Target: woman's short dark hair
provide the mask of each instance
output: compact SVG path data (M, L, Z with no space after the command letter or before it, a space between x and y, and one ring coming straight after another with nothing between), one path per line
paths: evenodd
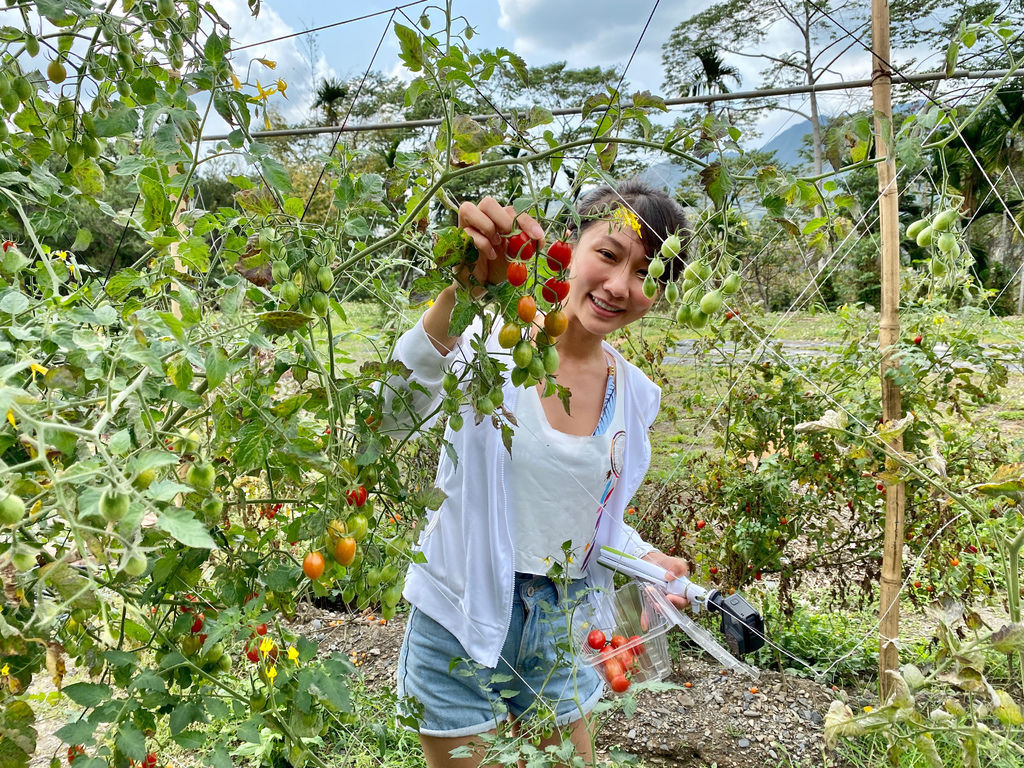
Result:
M640 240L649 259L654 257L667 237L673 234L680 236L682 246L676 258L665 261L666 270L660 281L667 282L681 275L685 266L690 232L682 207L666 192L638 179L628 179L615 186L603 185L585 195L577 206L578 221L575 217L566 225L573 239L577 239L589 227L602 220L606 221L615 209L626 209L636 216L640 229Z

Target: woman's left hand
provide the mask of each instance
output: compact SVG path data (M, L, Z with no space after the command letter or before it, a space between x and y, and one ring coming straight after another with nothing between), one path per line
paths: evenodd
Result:
M642 559L666 569L666 580L671 581L678 577L689 576L689 567L687 562L683 559L667 555L657 550L654 550L644 555ZM681 596L668 594L666 598L676 607L682 609L689 606L689 600Z

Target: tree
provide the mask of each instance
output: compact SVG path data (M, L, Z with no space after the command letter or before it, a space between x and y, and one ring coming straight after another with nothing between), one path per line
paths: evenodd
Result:
M687 95L718 94L729 93L727 81L731 80L738 85L742 82L740 72L735 66L726 65L715 43L707 43L694 49L692 53L698 61L698 65L693 68L690 75L690 84L686 91ZM708 102L706 106L709 113L713 111L713 102Z

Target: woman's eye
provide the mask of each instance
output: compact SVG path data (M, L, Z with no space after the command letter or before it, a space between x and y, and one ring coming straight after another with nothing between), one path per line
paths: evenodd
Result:
M615 255L609 251L607 250L603 250L603 249L598 252L600 253L607 258L611 260L615 260Z

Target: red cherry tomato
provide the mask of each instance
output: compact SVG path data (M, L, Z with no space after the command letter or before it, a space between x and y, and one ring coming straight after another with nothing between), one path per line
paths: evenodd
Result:
M534 241L529 238L524 232L519 232L508 237L507 246L507 252L509 256L523 260L527 260L531 259L535 251Z
M547 253L547 263L549 268L553 271L557 272L562 271L568 268L571 260L572 250L570 245L562 241L558 240L551 244Z
M249 660L253 663L259 663L259 653L258 646L254 643L246 647L246 655Z
M368 495L367 489L362 484L355 490L355 505L358 507L362 507L366 503Z
M604 648L607 642L605 634L600 629L594 629L587 635L587 642L590 647L596 650L600 650Z
M604 662L605 678L610 681L616 677L624 676L625 670L623 666L617 658L611 658Z
M619 635L613 635L610 641L613 648L617 649L627 644L628 641L625 636Z
M609 684L612 690L617 693L624 693L630 686L630 681L623 675L618 675L609 679Z
M569 292L569 286L568 282L552 277L545 281L542 290L542 295L544 300L552 304L558 303L564 300Z
M627 640L630 644L634 643L638 643L632 647L632 651L635 656L638 656L644 652L644 645L640 642L642 638L638 635L633 635Z
M267 634L268 630L268 626L265 622L256 627L255 631L256 635L263 636Z
M205 619L205 615L203 613L199 613L196 617L191 627L191 632L194 634L198 633L202 630L204 623Z
M507 269L507 278L509 283L514 286L518 287L522 285L527 281L528 275L528 271L526 265L520 262L509 262Z

